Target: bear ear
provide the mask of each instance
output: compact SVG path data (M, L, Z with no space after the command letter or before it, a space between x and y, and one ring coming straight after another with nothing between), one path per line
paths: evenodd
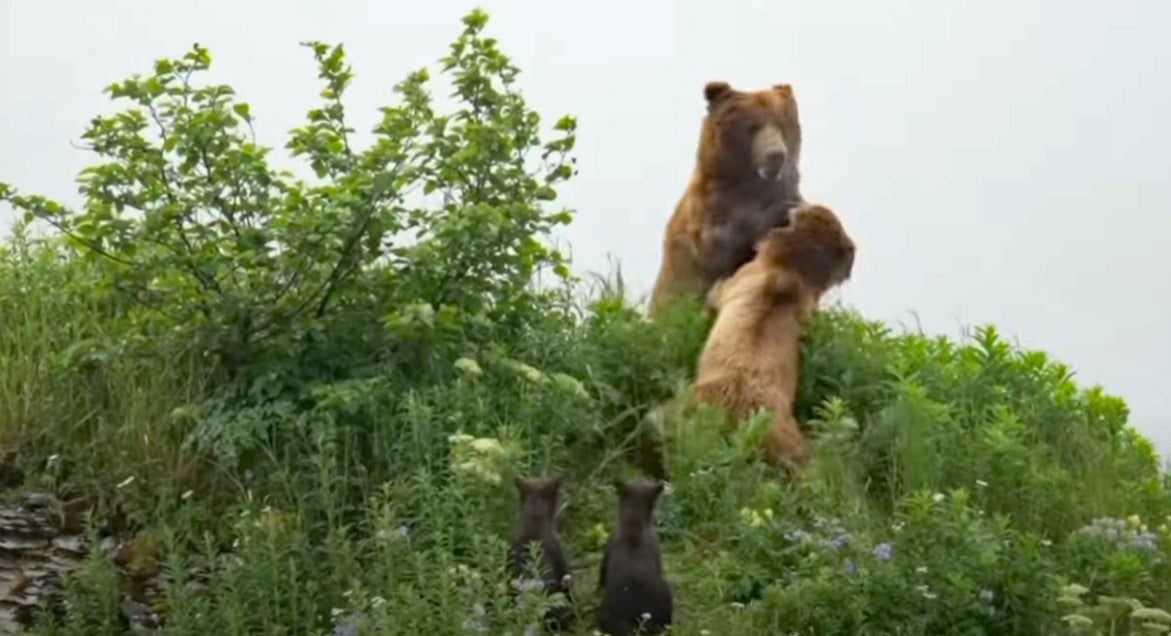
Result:
M731 95L733 91L729 83L722 81L709 81L704 88L704 96L709 105L713 105Z
M792 88L790 84L786 83L780 83L772 85L773 90L777 91L783 97L787 99L792 98L793 94Z
M839 274L843 282L851 277L855 260L855 250L852 244L841 248L841 255L839 267Z

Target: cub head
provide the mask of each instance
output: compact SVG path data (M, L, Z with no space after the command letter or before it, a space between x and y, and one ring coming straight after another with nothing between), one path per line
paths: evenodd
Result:
M618 496L620 516L624 521L648 522L650 518L655 505L665 486L661 480L648 478L643 478L627 482L615 481L613 485Z
M522 500L522 512L527 516L552 519L556 511L556 505L561 483L560 475L541 479L536 478L530 479L516 478L515 484Z
M701 168L713 176L736 181L756 179L766 182L798 178L798 163L801 146L801 129L796 101L790 84L777 84L767 89L756 91L742 91L734 89L725 81L712 81L705 85L704 92L707 108L698 154Z
M856 250L855 243L846 233L836 214L827 207L810 203L804 203L794 207L790 213L790 224L770 230L756 244L756 258L776 267L792 270L808 285L819 293L844 282L851 276Z

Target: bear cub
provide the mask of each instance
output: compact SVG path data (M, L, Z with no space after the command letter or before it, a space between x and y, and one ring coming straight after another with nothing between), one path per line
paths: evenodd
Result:
M570 566L564 547L556 530L556 507L561 483L560 476L541 479L516 479L515 484L519 492L522 504L519 518L512 534L510 573L514 580L525 575L530 565L531 555L530 544L535 541L540 543L542 551L542 562L537 570L541 572L540 584L547 594L563 593L567 602L572 602L569 588ZM545 616L545 626L552 631L568 630L572 625L574 613L570 606L562 605L548 609Z
M618 523L609 540L602 559L600 577L603 596L597 616L597 626L602 632L611 636L625 636L636 633L659 634L672 623L673 607L672 589L664 576L659 539L653 525L652 514L658 499L664 488L664 482L656 479L642 479L625 483L615 483L618 499Z

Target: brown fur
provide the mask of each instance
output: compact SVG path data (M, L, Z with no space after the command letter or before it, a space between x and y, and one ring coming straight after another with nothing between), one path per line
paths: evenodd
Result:
M771 230L757 242L757 255L730 278L712 287L708 301L717 309L717 316L698 363L694 392L696 400L721 405L739 421L761 407L772 408L774 418L762 442L767 458L789 469L797 469L807 461L809 448L792 412L798 382L800 338L823 293L850 278L856 247L833 212L821 205L803 204L792 211L790 225Z
M511 574L514 579L524 575L529 565L531 556L530 543L534 541L541 543L543 559L538 571L542 573L542 588L549 594L564 593L567 601L571 601L568 580L570 565L563 545L557 533L555 524L557 500L560 488L560 477L553 477L545 479L517 479L515 483L521 497L522 507L519 518L513 532L511 544ZM545 623L551 632L569 629L572 625L574 616L571 606L562 605L548 609L545 616Z
M603 589L603 597L597 615L597 627L604 633L613 636L625 636L636 633L651 634L661 633L673 620L673 599L671 587L665 578L662 565L660 543L651 517L656 503L664 488L664 483L656 479L641 479L633 482L614 484L618 497L618 522L607 544L600 568L600 585ZM644 613L650 616L644 620Z
M769 229L786 223L789 208L803 200L799 190L800 173L801 129L796 101L790 84L778 84L760 91L737 91L724 82L712 81L704 87L707 112L703 120L694 169L688 185L665 228L660 269L648 305L648 315L656 317L670 300L681 294L695 293L702 297L714 281L730 276L752 258L755 241Z

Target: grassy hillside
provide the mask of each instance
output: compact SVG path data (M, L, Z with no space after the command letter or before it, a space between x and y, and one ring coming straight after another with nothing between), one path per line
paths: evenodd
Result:
M110 87L123 111L93 120L85 135L96 157L79 179L85 204L77 211L0 183L0 199L55 229L45 241L18 232L0 255L0 445L26 475L23 490L50 490L92 503L99 532L127 535L131 573L163 578L162 634L522 634L542 608L537 596L511 602L505 564L507 534L518 510L512 477L560 472L568 495L561 529L574 562L576 599L590 634L598 560L614 515L613 478L635 475L628 451L637 422L687 383L708 325L696 307L681 307L661 324L650 324L624 299L619 279L586 285L542 238L574 215L555 206L557 186L573 176L574 118L545 121L515 92L517 71L484 30L487 16L474 11L438 69L457 93L450 111L432 104L430 70L403 79L368 148L353 147L342 98L351 77L341 48L313 42L323 95L286 147L317 174L309 182L275 170L250 135L251 112L229 87L202 83L211 57L201 48ZM827 308L815 320L805 344L798 412L816 442L816 465L800 483L785 482L752 460L755 428L722 437L709 409L682 423L668 444L673 483L658 512L667 570L678 600L676 634L977 634L1156 633L1171 625L1171 604L1171 491L1149 443L1129 427L1122 400L1073 383L1070 370L1041 353L1012 348L987 326L963 342L895 332L846 308ZM97 546L88 565L68 579L66 605L37 624L38 634L123 634L119 603L128 588Z

